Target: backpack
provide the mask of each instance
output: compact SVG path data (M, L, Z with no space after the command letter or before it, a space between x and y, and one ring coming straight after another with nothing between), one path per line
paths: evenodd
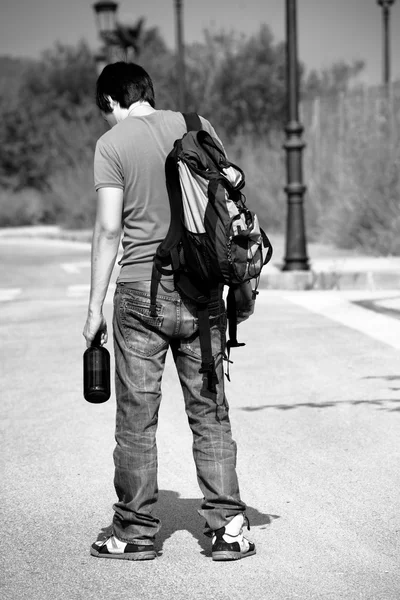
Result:
M197 304L200 342L202 361L200 372L204 374L206 386L210 392L215 393L218 381L212 354L208 307L211 289L223 284L229 286L227 301L228 332L227 355L223 357L228 361L227 376L229 381L229 358L231 348L246 345L237 341L237 325L235 289L244 282L255 279L254 299L257 293L257 288L262 267L271 259L272 249L269 239L259 225L257 215L247 208L245 198L241 191L245 184L245 176L242 170L228 160L220 143L203 129L199 116L195 113L184 114L187 131L181 139L176 140L165 164L166 181L171 211L171 221L167 235L158 248L154 258L151 287L151 314L156 315L156 293L161 274L173 275L176 288Z

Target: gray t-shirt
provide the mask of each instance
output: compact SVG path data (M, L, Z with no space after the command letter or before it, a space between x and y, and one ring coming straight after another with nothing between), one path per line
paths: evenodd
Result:
M123 216L123 256L120 262L121 268L118 281L125 282L143 281L151 279L153 260L158 246L167 234L170 221L170 209L165 177L165 159L171 150L176 139L181 138L186 131L186 124L181 113L172 111L156 110L155 112L142 116L129 116L105 133L97 142L94 161L94 178L96 191L103 187L116 187L124 190ZM218 139L213 128L207 120L201 117L203 129Z

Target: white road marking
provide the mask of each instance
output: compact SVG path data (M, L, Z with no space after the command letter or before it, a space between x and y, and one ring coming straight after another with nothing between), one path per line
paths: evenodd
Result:
M90 284L80 284L78 285L72 285L68 286L67 291L67 298L81 298L83 297L88 298L90 291ZM108 290L106 300L108 302L112 301L112 297L115 291L115 284L110 284Z
M377 303L384 301L389 302L389 298L399 298L399 292L390 292L386 291L366 293L360 292L347 293L323 291L317 292L281 292L282 297L304 308L362 333L370 337L400 350L400 320L384 314L377 313L369 309L353 304L357 301L377 299ZM400 302L396 305L400 308Z
M17 297L22 293L22 289L20 288L0 288L0 302L4 302L13 300Z
M81 270L84 269L90 268L91 263L89 262L91 261L79 261L81 262L63 263L61 264L61 268L65 271L70 274L76 274L80 273Z
M90 291L90 285L88 284L79 284L75 285L71 285L67 287L67 297L80 297L86 295L88 295Z
M77 261L65 263L61 263L61 268L66 272L70 274L79 274L82 270L90 268L91 264L90 260L86 261ZM122 253L120 249L116 260L119 261L122 257Z
M90 290L90 284L82 284L80 285L72 285L63 290L59 290L57 295L48 295L49 290L44 289L42 290L33 290L35 294L31 295L32 290L26 288L23 300L28 301L43 301L51 298L50 302L55 302L64 301L68 299L82 300L84 302L88 301ZM24 291L22 288L0 288L0 302L9 302L22 295ZM110 284L105 301L108 304L112 304L115 290L115 284Z
M380 299L375 301L374 304L380 307L397 311L400 313L400 295L395 296L397 297L392 298L388 298Z

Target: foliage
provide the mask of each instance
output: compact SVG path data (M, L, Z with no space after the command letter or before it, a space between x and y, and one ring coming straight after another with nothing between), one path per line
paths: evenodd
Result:
M0 56L0 101L7 100L13 102L18 100L18 91L23 80L29 70L35 63L35 61L29 59L6 56Z
M33 189L26 188L18 192L13 192L0 190L0 227L34 225L47 223L45 201L42 194Z
M76 46L57 45L44 53L39 61L0 57L0 144L0 226L43 223L62 223L70 227L92 227L96 200L92 178L92 165L95 142L106 129L94 102L96 67L93 53L83 41ZM308 236L346 247L362 247L373 253L400 253L400 213L398 203L400 188L398 165L400 158L400 91L394 92L389 102L382 90L368 91L357 82L365 64L361 61L347 63L340 61L320 71L307 73L301 64L302 115L307 145L304 155L306 192L305 207ZM188 107L209 118L224 141L229 157L244 169L246 176L246 195L268 230L283 230L286 215L285 176L285 156L283 150L283 126L286 120L285 50L283 43L275 42L268 26L261 26L257 34L246 36L230 31L205 30L204 41L186 46L186 64ZM155 85L157 108L176 109L178 100L178 76L175 55L166 45L157 28L145 29L143 22L138 30L138 60L151 75Z
M19 190L28 187L39 190L48 190L50 186L49 180L52 173L91 159L93 151L91 147L102 131L96 110L93 104L93 93L95 82L95 67L93 58L87 46L82 42L76 48L58 45L51 51L45 52L41 61L33 63L18 87L17 101L10 102L6 96L1 99L0 139L4 150L0 164L0 182L3 187Z
M285 90L284 47L282 43L275 44L270 29L263 24L255 35L248 37L230 32L205 32L205 44L195 44L188 48L188 79L191 109L199 111L220 127L226 137L231 138L239 134L253 134L266 135L272 130L282 126L285 112Z
M394 85L389 98L384 88L364 88L334 97L318 98L304 107L303 113L306 132L305 173L308 186L307 203L309 227L315 236L345 248L362 248L370 254L400 254L400 213L398 199L400 195L400 178L398 168L400 157L400 85Z
M175 69L175 60L174 55L167 47L157 28L152 28L143 32L142 37L140 53L137 59L151 76L155 90L156 107L164 109L176 109L177 101L177 79Z
M309 100L319 96L336 96L347 91L352 87L356 86L358 81L359 76L365 68L365 61L361 60L355 60L350 64L343 61L338 61L334 63L329 67L318 71L314 69L310 71L307 75L303 77L302 86L302 94L303 98Z
M17 190L29 187L40 190L49 190L51 176L60 171L83 164L91 166L95 141L105 130L93 101L96 76L94 55L83 41L75 47L58 44L43 54L40 61L26 61L19 69L20 81L14 76L12 88L14 101L10 101L11 95L0 97L0 140L5 151L0 162L0 183L3 187ZM285 56L283 43L275 43L269 27L263 25L255 35L247 36L225 31L204 31L204 42L190 45L186 48L189 109L198 111L210 119L223 139L231 140L238 135L265 136L266 141L274 131L281 130L285 120ZM146 29L141 21L135 28L140 61L154 79L157 107L173 109L177 106L178 75L176 71L174 54L168 49L157 28ZM353 65L338 64L318 75L312 72L304 84L309 94L319 92L324 85L329 91L339 84L343 87L361 67L361 62ZM11 80L13 59L3 59L0 69L7 81Z

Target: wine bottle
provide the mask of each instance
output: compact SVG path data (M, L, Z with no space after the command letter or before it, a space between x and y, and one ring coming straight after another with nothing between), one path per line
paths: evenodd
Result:
M83 356L83 379L84 397L88 402L97 404L102 403L108 400L111 392L110 379L110 355L107 349L101 345L101 333L99 330L93 340L91 346L86 349Z

